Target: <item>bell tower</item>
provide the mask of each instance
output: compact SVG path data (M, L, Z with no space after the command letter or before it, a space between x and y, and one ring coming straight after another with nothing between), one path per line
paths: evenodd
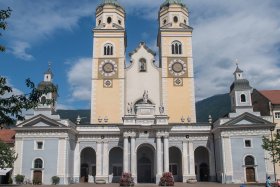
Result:
M103 0L96 10L96 25L93 31L93 49L92 72L92 84L91 107L91 124L108 123L122 123L122 117L124 114L124 72L125 58L126 42L125 19L125 9L115 0Z
M195 99L194 80L192 51L192 33L193 29L189 25L189 11L185 4L183 4L181 0L165 0L165 2L161 5L158 16L159 26L158 41L157 43L159 48L160 60L160 65L162 69L162 102L170 119L169 120L170 123L179 123L183 122L196 123Z

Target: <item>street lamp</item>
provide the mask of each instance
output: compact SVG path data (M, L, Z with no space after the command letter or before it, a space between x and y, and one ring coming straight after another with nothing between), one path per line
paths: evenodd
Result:
M273 154L272 155L273 159L273 163L274 175L275 183L276 181L276 177L275 166L274 153L274 143L273 136L272 132L274 131L274 127L272 127L271 129L270 127L271 136L272 148Z

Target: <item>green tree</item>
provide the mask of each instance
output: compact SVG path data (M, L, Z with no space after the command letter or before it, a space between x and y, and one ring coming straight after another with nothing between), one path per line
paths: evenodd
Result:
M0 29L2 30L6 30L7 26L7 22L5 20L11 16L11 11L12 11L8 6L8 9L6 10L0 10ZM5 47L1 45L0 46L0 51L5 51ZM2 36L1 32L0 31L0 36Z
M273 135L273 138L269 138L263 137L263 146L262 144L263 149L267 150L269 153L272 159L272 162L275 163L280 163L280 134L278 133L277 133Z
M14 161L17 159L17 156L13 148L12 148L8 145L5 143L1 141L0 142L0 167L1 169L6 168L13 168Z

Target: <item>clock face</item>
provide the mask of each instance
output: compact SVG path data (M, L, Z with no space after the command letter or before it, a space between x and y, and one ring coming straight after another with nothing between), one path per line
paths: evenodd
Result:
M181 63L177 62L175 62L172 66L172 70L177 73L179 73L183 71L183 65Z
M102 75L106 77L109 77L114 75L117 71L117 64L112 60L105 60L101 62L99 66L99 70Z
M105 73L110 73L114 71L114 65L110 63L105 63L102 68Z
M182 60L178 59L174 59L176 60L172 60L169 65L169 70L172 75L177 76L181 76L185 74L187 70L187 67L186 62L185 64Z

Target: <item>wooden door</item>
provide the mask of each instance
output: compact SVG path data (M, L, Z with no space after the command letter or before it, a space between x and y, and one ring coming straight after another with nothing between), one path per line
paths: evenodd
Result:
M33 180L37 182L35 183L39 182L37 183L42 184L42 171L38 170L35 170L33 173Z
M247 182L256 182L255 177L255 169L252 167L247 167L246 170L246 176Z

